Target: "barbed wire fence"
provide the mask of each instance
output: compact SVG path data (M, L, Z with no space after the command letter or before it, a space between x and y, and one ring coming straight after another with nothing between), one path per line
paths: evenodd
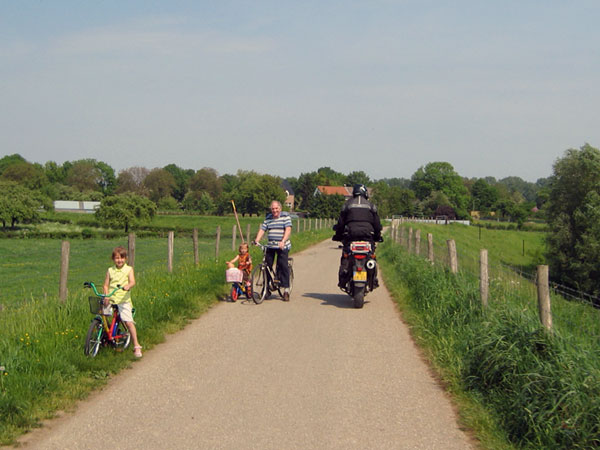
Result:
M596 340L600 344L600 298L558 283L548 280L548 266L538 266L538 272L533 272L493 259L488 259L487 250L481 249L479 254L457 247L453 240L436 239L432 232L422 237L420 229L411 226L400 219L393 219L390 229L390 237L393 243L400 245L409 253L415 256L429 260L431 264L445 268L457 273L469 274L480 279L481 295L489 298L481 298L482 302L504 301L509 297L517 302L522 310L538 314L543 324L550 330L567 329ZM482 265L482 251L485 251L485 271ZM546 280L540 281L540 270L546 274ZM548 291L547 300L539 297ZM488 279L482 281L482 276Z

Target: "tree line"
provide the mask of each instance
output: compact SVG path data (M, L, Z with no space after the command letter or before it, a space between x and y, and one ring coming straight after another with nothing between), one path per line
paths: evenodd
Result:
M492 177L472 178L461 177L449 162L431 162L419 168L409 179L401 178L371 179L363 170L344 174L327 167L286 179L286 183L295 193L294 210L315 217L336 218L345 199L340 195L314 195L318 185L340 186L361 183L370 187L381 217L396 215L428 217L439 215L468 219L475 210L481 217L508 220L521 224L529 217L536 217L546 221L549 228L547 257L554 280L600 297L600 174L600 151L588 144L578 149L570 149L554 163L552 176L528 183L515 175L498 180ZM159 210L183 211L209 215L223 215L231 212L231 200L235 201L238 211L243 215L264 214L273 198L285 203L286 194L279 176L240 170L235 174L220 175L213 168L185 169L173 164L160 168L130 167L118 173L107 163L93 159L85 159L58 164L52 161L43 164L28 162L19 153L0 158L0 219L4 228L37 220L41 210L51 210L53 200L102 201L97 215L98 221L109 227L126 229L149 219Z
M107 163L93 159L67 161L60 165L51 160L43 164L28 162L21 155L15 154L0 158L0 182L6 192L16 199L1 207L0 214L4 226L32 220L36 214L31 212L34 205L48 208L53 200L99 201L115 204L115 199L106 200L111 197L133 196L134 202L151 210L182 211L210 215L222 215L231 211L231 200L235 201L240 214L263 214L272 199L286 200L281 177L241 170L234 174L219 175L215 169L206 167L198 170L184 169L172 163L162 168L129 167L118 173ZM286 179L287 184L296 195L293 209L314 217L336 217L344 200L342 196L315 195L317 186L351 186L359 182L370 187L381 216L402 215L431 217L437 215L468 219L471 211L478 211L481 217L494 217L521 223L536 211L543 208L548 198L548 179L541 179L532 184L517 177L508 177L500 180L490 177L469 179L460 176L448 162L432 162L418 169L410 179L396 178L373 180L363 170L344 174L327 167Z

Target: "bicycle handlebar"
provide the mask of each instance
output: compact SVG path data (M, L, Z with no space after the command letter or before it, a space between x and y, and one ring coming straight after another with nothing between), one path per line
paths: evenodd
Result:
M84 282L84 288L92 288L96 296L103 298L110 297L116 293L119 290L124 288L120 285L116 285L118 286L109 294L100 294L97 290L96 285L92 282Z
M274 246L277 245L278 247L279 243L278 241L269 241L268 244L273 245L273 247L271 247L268 245L264 245L258 242L254 241L252 243L256 246L260 247L263 251L268 248L275 248Z

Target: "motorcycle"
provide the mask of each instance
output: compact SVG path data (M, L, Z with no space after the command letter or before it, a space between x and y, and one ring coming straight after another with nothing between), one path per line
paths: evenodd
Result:
M364 298L367 293L378 287L377 276L377 266L375 254L375 245L367 241L352 241L349 245L349 252L346 257L351 258L349 266L352 274L344 290L353 298L354 308L362 308L364 304Z

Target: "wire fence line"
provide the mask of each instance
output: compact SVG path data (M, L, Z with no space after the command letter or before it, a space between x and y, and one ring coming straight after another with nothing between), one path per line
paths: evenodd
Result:
M500 301L508 295L520 302L524 310L537 310L540 318L547 328L565 327L578 333L584 333L600 342L600 299L580 291L558 283L547 281L549 318L544 319L540 310L543 301L540 297L539 268L544 267L548 270L546 266L538 266L538 272L533 272L493 259L487 262L486 272L489 287L494 296L490 301ZM443 242L433 239L433 236L421 236L419 230L403 224L398 220L393 220L389 231L392 242L402 246L411 254L428 260L433 264L452 269L452 259L456 258L457 272L470 275L481 280L481 255L454 246L455 254L453 256L449 244L450 240ZM550 314L550 301L553 309Z

